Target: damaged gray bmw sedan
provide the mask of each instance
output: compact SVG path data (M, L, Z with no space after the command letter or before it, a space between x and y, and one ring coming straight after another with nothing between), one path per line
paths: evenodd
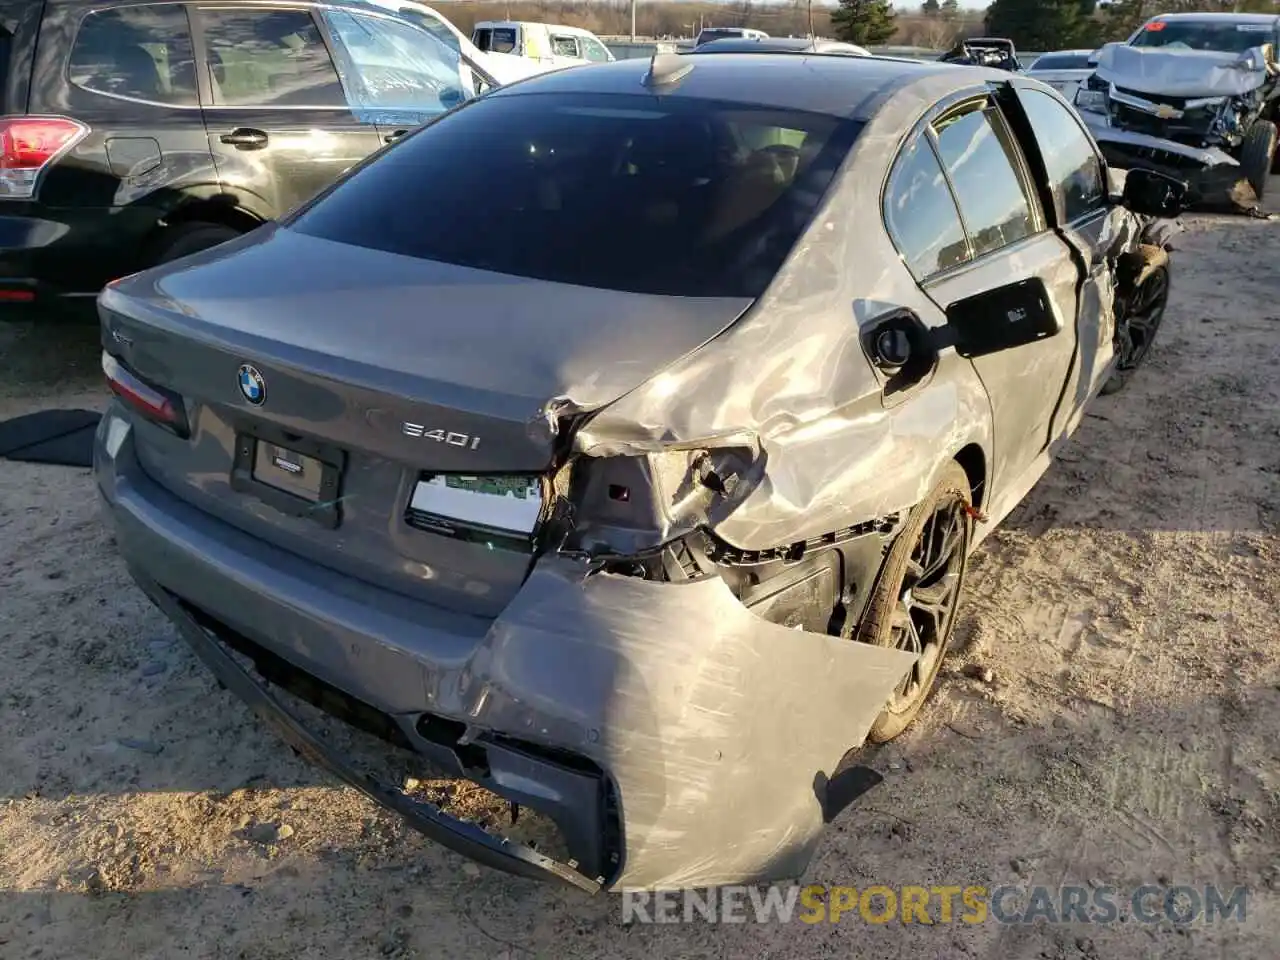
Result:
M446 846L511 873L561 879L584 889L678 888L794 877L803 872L827 822L874 777L849 778L848 753L899 734L919 711L940 670L975 543L1025 495L1104 383L1140 362L1159 323L1168 289L1168 258L1148 229L1179 209L1181 185L1155 173L1132 173L1118 198L1096 146L1068 104L1048 86L1003 72L878 58L761 54L630 60L536 77L469 102L399 141L277 225L110 285L99 298L105 369L115 396L97 434L95 475L121 551L137 581L219 678L300 750ZM566 852L558 857L451 813L364 771L306 722L295 694L382 733L396 745L555 823Z

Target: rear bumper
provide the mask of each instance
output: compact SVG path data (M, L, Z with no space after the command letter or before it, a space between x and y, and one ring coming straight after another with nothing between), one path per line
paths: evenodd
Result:
M138 269L143 241L158 219L156 212L132 208L48 208L34 202L0 202L0 307L31 302L44 303L70 297L92 298L108 281ZM13 297L15 291L30 292L30 300Z
M194 509L155 484L138 466L130 425L113 404L99 427L94 471L122 553L139 583L175 621L208 665L301 751L442 843L489 865L521 875L557 878L582 887L669 889L790 878L802 873L837 802L838 768L847 750L857 746L913 658L907 654L778 627L750 615L718 578L671 585L609 575L584 576L579 568L554 556L541 562L503 614L490 622L454 615L351 579L266 545ZM191 608L391 718L416 750L504 796L545 813L558 823L575 864L559 864L365 778L305 729L196 623ZM423 737L419 723L424 714L465 727L466 750Z

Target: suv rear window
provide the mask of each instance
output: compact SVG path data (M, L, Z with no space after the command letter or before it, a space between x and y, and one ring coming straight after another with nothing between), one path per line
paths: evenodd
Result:
M862 125L858 122L809 113L754 108L688 98L587 94L508 94L478 99L405 139L295 216L288 226L304 234L398 254L575 285L678 296L756 297L763 291L810 220Z
M174 106L194 106L198 104L193 49L186 9L178 4L115 7L90 12L81 23L70 54L68 69L71 82L84 89L98 93Z

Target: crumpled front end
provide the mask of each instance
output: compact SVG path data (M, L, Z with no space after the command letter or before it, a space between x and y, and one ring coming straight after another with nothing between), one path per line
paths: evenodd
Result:
M1086 122L1109 165L1122 169L1151 169L1187 182L1189 209L1257 215L1261 208L1260 201L1236 159L1217 146L1197 147L1166 138L1115 126L1108 116L1083 109L1079 113Z
M491 622L449 615L396 594L351 580L253 539L178 500L145 475L134 454L131 424L112 407L99 428L95 471L121 550L138 582L167 612L218 676L278 728L293 745L445 845L490 865L523 875L555 877L591 891L600 887L668 889L795 877L807 866L824 822L841 806L841 760L862 738L912 661L912 655L768 623L745 608L718 576L672 584L601 572L562 556L542 559L504 612ZM411 746L508 799L545 813L562 829L570 855L563 863L489 833L370 779L302 726L270 691L246 673L222 642L270 645L282 658L394 723Z
M1271 76L1265 51L1256 47L1243 54L1136 47L1119 43L1105 45L1098 55L1096 73L1090 77L1076 102L1087 110L1105 115L1109 126L1132 134L1164 140L1195 149L1237 147L1250 123L1261 113L1265 102L1265 88Z

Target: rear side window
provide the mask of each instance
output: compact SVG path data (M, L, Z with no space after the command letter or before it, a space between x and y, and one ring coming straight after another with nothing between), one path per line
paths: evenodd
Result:
M1016 146L995 107L976 107L946 116L934 124L938 154L949 177L976 257L1000 248L1030 235L1035 230L1031 205L1015 165Z
M365 17L338 10L327 10L324 15L333 36L350 60L354 75L348 77L350 89L358 107L379 110L407 110L435 116L473 96L469 81L463 79L460 56L450 48L413 26L387 19Z
M318 29L309 12L299 10L246 9L238 10L200 10L215 106L292 106L345 107L346 103L335 67Z
M684 98L660 99L644 95L540 94L483 97L415 133L340 184L288 224L301 233L378 250L514 275L600 288L679 296L755 297L762 292L809 223L861 124L823 115L759 109Z
M890 234L916 280L923 280L933 274L966 261L969 255L965 234L956 206L939 161L926 135L921 134L901 153L891 175L885 201L885 220Z
M444 25L441 21L418 10L410 8L402 8L398 11L400 16L410 21L430 33L443 43L456 52L460 53L461 49L457 36Z
M1020 89L1018 95L1033 130L1046 166L1059 220L1069 222L1105 208L1108 193L1103 167L1089 139L1070 110L1050 96L1038 90Z
M198 106L193 49L186 9L178 4L155 5L118 7L90 12L81 23L69 56L68 71L71 82L84 89L97 93L174 106Z

